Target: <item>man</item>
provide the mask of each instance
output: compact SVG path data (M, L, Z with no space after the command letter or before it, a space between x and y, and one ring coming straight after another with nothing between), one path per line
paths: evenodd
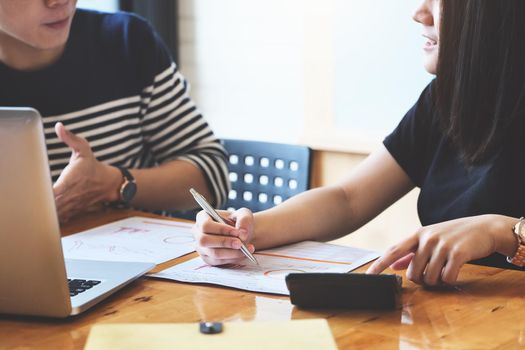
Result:
M228 189L226 153L189 96L188 86L161 40L148 23L134 15L122 13L110 14L76 9L76 0L0 0L0 106L32 106L42 114L59 219L63 222L88 207L102 203L121 202L149 210L182 210L196 207L187 189L194 187L218 205L225 201Z

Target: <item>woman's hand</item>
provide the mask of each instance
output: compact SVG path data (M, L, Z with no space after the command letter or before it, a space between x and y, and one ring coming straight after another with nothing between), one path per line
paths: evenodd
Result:
M55 130L60 140L70 147L72 151L71 157L69 163L64 169L53 187L54 191L58 215L61 222L66 222L74 215L88 208L100 203L118 200L118 190L119 186L122 181L122 176L117 168L102 163L96 159L87 140L68 131L61 122L55 125Z
M254 225L253 215L251 211L245 208L243 208L231 213L224 211L218 211L219 215L226 219L231 220L234 226L214 222L204 211L198 213L196 219L196 223L193 228L194 234L196 241L196 249L204 261L213 266L237 263L245 258L244 254L240 250L242 242L246 242L247 247L252 254L256 248L250 243L253 239Z
M374 262L367 272L373 274L381 272L389 266L396 270L408 268L406 274L407 278L418 284L435 285L442 283L453 284L457 279L460 269L466 262L485 257L495 252L499 252L506 255L512 255L517 246L517 242L511 230L517 219L499 215L482 215L453 220L420 228L415 234L389 249L384 255Z

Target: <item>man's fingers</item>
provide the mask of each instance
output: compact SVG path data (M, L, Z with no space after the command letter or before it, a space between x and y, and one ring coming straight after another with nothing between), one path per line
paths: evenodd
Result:
M57 215L58 217L60 222L63 223L67 222L71 216L71 208L70 210L69 206L65 207L60 205L57 203Z
M382 256L375 261L369 268L366 273L371 274L376 274L380 273L401 258L412 252L413 252L417 249L418 241L418 235L413 235L413 236L403 241L399 244L392 247Z
M66 193L68 185L64 177L62 176L61 175L53 185L53 190L56 201L57 199L57 205L59 197L61 197Z
M71 196L67 195L62 195L55 198L55 201L58 215L61 222L66 222L70 218L83 209L84 209L87 203L80 202L75 200Z
M55 131L59 139L63 142L74 151L82 155L86 154L87 152L91 152L88 142L83 138L74 134L70 131L66 129L64 125L60 122L55 124Z

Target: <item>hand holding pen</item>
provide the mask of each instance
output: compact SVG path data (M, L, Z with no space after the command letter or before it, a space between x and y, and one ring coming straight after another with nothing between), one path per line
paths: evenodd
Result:
M197 215L197 221L195 227L195 232L197 243L197 251L206 262L211 265L221 265L234 263L238 263L246 257L255 264L258 265L257 260L252 254L255 249L253 245L244 243L250 241L253 231L253 215L248 209L240 209L232 215L238 218L237 222L226 218L227 211L222 216L207 203L203 196L193 189L190 190L197 203L205 210Z

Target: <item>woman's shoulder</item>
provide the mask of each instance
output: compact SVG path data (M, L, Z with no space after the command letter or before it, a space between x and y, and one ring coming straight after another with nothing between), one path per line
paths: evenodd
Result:
M436 87L436 79L432 79L428 84L422 91L418 100L415 105L419 107L424 109L429 112L434 112L436 105L436 95L435 91ZM428 114L435 114L433 113L425 113Z
M428 84L421 92L419 97L410 110L409 110L401 121L401 125L406 125L418 132L429 131L436 131L433 127L436 122L436 108L435 79L428 83Z

